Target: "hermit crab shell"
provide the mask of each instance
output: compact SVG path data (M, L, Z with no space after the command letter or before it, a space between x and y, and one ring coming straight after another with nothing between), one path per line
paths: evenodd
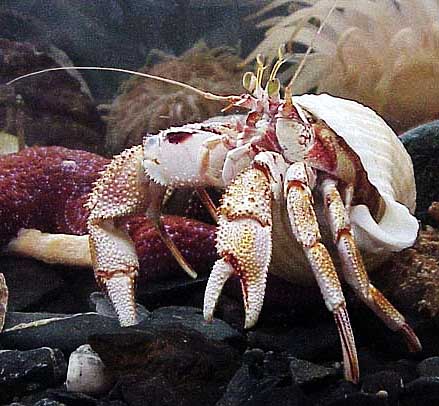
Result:
M416 200L416 192L412 161L410 157L396 135L386 122L371 109L357 102L331 96L327 94L294 96L292 101L318 118L324 120L329 127L349 145L359 158L370 182L377 190L381 196L385 205L383 216L376 222L365 205L352 206L350 213L351 224L353 228L358 246L364 251L380 255L389 252L395 252L411 246L417 237L419 225L416 219L412 214L415 208Z

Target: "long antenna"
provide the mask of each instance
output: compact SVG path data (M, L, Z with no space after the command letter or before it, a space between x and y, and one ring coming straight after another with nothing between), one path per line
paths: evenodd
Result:
M73 66L71 67L61 67L49 68L42 70L29 73L18 77L6 83L6 85L10 85L16 83L16 82L26 78L42 74L48 72L56 71L79 70L90 70L111 71L131 74L150 79L156 80L181 87L196 93L207 99L212 100L228 102L230 103L236 100L237 96L222 96L203 91L192 86L181 82L149 74L126 69L109 67L80 66Z
M301 72L309 55L313 49L316 40L319 35L326 24L330 16L331 16L335 9L337 4L337 0L335 0L332 7L330 9L328 13L320 25L309 46L306 52L294 74L293 77L286 87L290 90L291 90L294 83Z

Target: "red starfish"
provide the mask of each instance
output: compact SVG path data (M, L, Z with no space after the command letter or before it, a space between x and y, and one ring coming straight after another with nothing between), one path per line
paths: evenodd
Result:
M0 243L0 247L5 245L16 236L21 229L37 229L45 233L60 233L70 235L85 235L88 210L83 206L90 191L100 172L110 160L92 153L60 147L34 147L25 149L18 153L0 157ZM148 280L166 278L173 273L181 271L177 263L163 243L151 222L144 216L127 217L123 222L126 229L135 243L141 266L141 281L147 276ZM183 217L167 215L162 218L168 234L193 268L201 271L209 269L216 257L215 244L215 226ZM82 241L81 247L86 251L85 255L88 259L87 238L73 241ZM0 280L0 322L2 297ZM6 296L6 286L2 295Z

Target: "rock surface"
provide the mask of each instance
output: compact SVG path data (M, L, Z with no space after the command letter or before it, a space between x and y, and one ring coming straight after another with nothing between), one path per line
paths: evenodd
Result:
M27 351L7 350L0 351L0 402L4 402L9 400L14 396L25 394L25 393L43 389L60 384L65 379L66 369L66 362L62 353L57 349L53 349L45 347Z
M429 215L427 211L432 202L439 200L439 189L436 174L436 170L439 166L439 121L432 122L416 127L404 133L400 138L411 157L413 162L417 189L417 202L416 215L423 223L436 224Z
M67 71L49 73L21 80L12 85L15 92L15 100L21 100L19 104L13 102L0 105L0 128L7 128L11 134L23 134L26 145L59 145L96 152L103 149L104 137L104 127L91 97L78 77ZM58 61L37 46L31 44L11 41L0 39L0 53L1 57L0 84L4 84L22 75L47 68L60 66Z

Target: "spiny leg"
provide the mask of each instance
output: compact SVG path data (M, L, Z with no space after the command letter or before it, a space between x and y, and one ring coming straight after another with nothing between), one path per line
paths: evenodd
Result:
M322 190L325 202L326 215L331 228L332 235L340 256L344 278L364 303L370 307L384 322L392 331L400 331L404 336L410 351L421 351L421 345L416 335L405 319L382 294L382 293L371 284L367 275L361 255L356 245L349 221L348 215L337 187L337 182L329 178L322 181Z
M146 210L147 216L154 222L160 237L184 270L192 277L196 277L196 273L191 268L167 234L160 217L160 211L166 187L158 184L149 179L145 174L142 162L144 157L142 146L135 146L123 152L108 165L95 185L87 204L90 211L87 225L90 238L90 252L97 282L107 294L112 302L122 326L136 324L136 317L134 297L134 286L139 266L137 255L132 241L126 233L120 229L115 221L119 218Z
M151 197L148 194L149 181L143 173L142 164L142 146L136 146L123 152L108 165L95 185L87 203L90 213L87 223L91 256L96 280L111 300L122 326L137 324L134 296L134 287L139 265L133 242L127 234L117 227L115 219L131 214L137 213L146 209L151 201Z
M296 239L302 246L321 291L328 310L333 313L339 333L341 342L345 369L345 379L358 383L359 377L359 369L356 348L353 333L351 327L341 286L334 265L327 249L321 242L321 237L318 224L313 206L313 200L311 190L315 181L315 174L303 163L294 163L287 171L285 182L285 191L287 202L287 208L293 233Z
M227 189L223 197L219 212L219 217L217 233L217 250L221 258L215 263L207 284L204 302L204 317L211 321L218 298L225 283L233 273L240 277L244 300L245 312L245 328L251 328L256 322L263 304L268 268L271 257L271 232L272 228L271 211L271 195L269 178L263 169L253 166L238 175Z

